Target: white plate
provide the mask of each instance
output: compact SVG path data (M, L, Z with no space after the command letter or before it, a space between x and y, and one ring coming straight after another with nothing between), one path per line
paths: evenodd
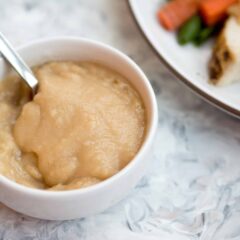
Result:
M163 29L157 20L156 13L159 8L167 0L129 0L129 4L135 18L143 33L164 62L177 76L181 80L194 90L195 92L214 105L236 116L240 117L240 84L236 83L228 86L220 87L216 87L208 83L207 63L210 56L212 43L210 42L206 44L201 48L197 48L191 45L181 46L177 43L175 33L170 33Z

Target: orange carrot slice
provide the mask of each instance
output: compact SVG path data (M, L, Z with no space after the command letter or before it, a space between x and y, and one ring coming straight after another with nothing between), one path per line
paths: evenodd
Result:
M220 21L226 16L227 10L231 5L237 2L237 0L201 0L199 4L199 6L200 12L204 20L207 25L213 25Z
M198 9L198 0L173 0L166 4L162 7L160 9L157 13L157 17L159 21L163 26L165 28L168 30L172 31L177 29L186 21L196 13Z

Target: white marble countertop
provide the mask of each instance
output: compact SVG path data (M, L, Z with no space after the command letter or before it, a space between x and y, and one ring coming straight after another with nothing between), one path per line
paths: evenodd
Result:
M0 0L0 29L10 40L16 46L37 38L53 36L70 35L86 37L101 41L117 48L124 52L137 62L150 79L158 99L159 113L159 125L154 150L154 158L146 176L131 193L128 197L115 206L101 214L84 219L71 221L46 221L33 219L16 213L0 204L0 240L74 239L95 240L111 239L118 240L130 240L135 239L146 240L191 240L195 239L208 240L212 239L223 240L240 240L240 125L239 121L212 107L192 93L169 73L161 63L141 35L130 14L126 1L122 0L17 0Z

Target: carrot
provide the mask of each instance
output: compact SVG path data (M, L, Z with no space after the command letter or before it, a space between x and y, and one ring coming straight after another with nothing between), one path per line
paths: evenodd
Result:
M159 21L166 29L171 31L174 30L178 29L182 24L196 13L198 9L198 0L172 0L163 6L157 13L157 17Z
M229 7L230 6L236 2L238 1L236 0L201 0L199 4L199 9L204 21L207 25L213 25L220 21L226 16L227 10Z

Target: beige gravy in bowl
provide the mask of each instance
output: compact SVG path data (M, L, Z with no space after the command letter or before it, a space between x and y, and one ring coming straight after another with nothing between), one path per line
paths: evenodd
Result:
M35 69L36 76L39 81L39 91L31 102L28 91L23 85L18 77L11 77L0 82L0 173L5 176L21 184L35 188L54 190L64 190L80 188L95 184L114 175L127 165L134 157L140 148L144 138L146 124L145 109L139 94L122 75L106 67L99 64L88 62L51 62L40 66Z

